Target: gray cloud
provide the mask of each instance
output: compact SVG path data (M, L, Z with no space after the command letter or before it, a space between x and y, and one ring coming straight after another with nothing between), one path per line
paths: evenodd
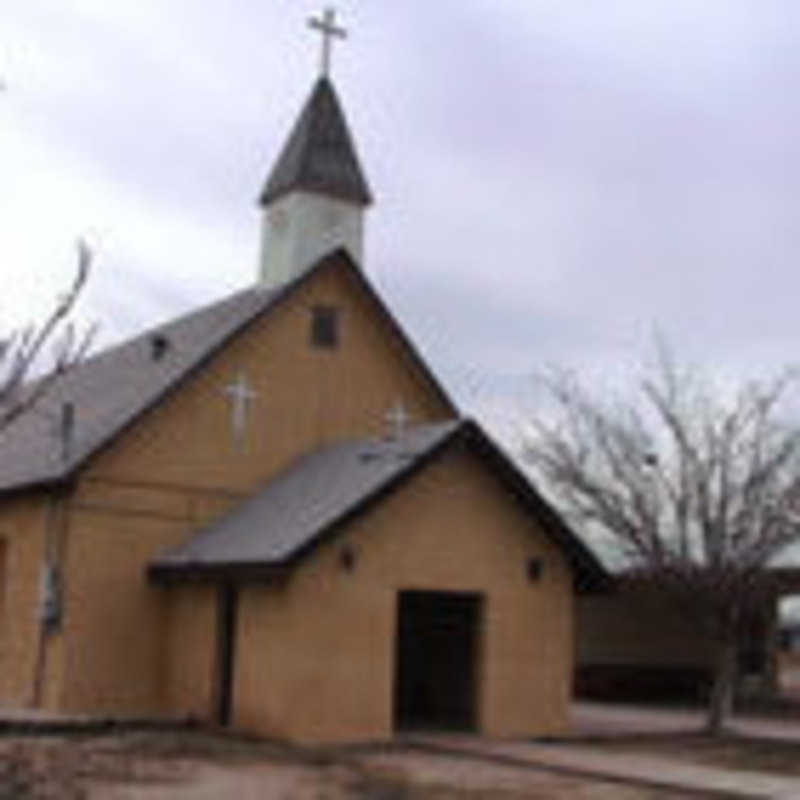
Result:
M477 408L515 410L511 398L533 368L552 360L622 371L639 356L655 324L689 357L742 373L794 360L800 326L796 321L800 139L797 134L798 10L792 2L616 0L597 5L550 0L427 4L365 4L352 1L341 6L353 35L335 56L336 80L378 201L369 218L367 267L424 349L459 393ZM72 0L58 5L32 0L5 15L11 91L1 98L3 122L39 158L64 166L94 201L85 223L104 232L87 314L101 317L110 340L253 280L257 231L255 195L312 82L316 44L301 28L316 4L284 1L270 4L232 0L222 8L176 0L167 3ZM75 188L54 174L39 178L47 215ZM47 236L29 201L14 223ZM25 175L7 163L13 186L26 187Z

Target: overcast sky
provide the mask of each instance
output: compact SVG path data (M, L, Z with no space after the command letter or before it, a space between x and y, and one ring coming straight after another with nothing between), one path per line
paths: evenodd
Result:
M638 363L656 326L681 356L739 376L767 372L798 358L800 274L798 90L800 3L771 0L439 0L435 3L342 0L336 7L351 37L335 49L333 75L377 201L367 217L366 270L460 402L508 440L530 373L546 363L561 363L620 380ZM6 324L37 314L71 278L74 238L87 234L98 255L81 314L102 324L100 343L110 342L255 281L259 189L316 76L319 44L305 21L320 5L304 0L227 0L223 3L176 0L27 0L5 4L0 19L0 70L8 89L0 95L0 253L4 278L0 317Z

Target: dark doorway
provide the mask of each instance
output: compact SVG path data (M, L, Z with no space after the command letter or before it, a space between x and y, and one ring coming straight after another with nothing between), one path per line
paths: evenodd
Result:
M216 718L218 723L224 726L229 724L231 720L236 623L238 595L236 587L229 585L219 586L217 618L217 665Z
M394 701L395 727L399 729L429 729L474 730L477 722L476 708L480 625L482 614L482 598L479 594L407 591L399 593L395 663L395 678Z

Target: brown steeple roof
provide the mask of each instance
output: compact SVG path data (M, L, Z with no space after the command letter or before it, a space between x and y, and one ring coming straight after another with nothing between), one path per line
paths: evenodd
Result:
M357 156L342 109L332 84L326 76L321 76L316 83L280 155L267 180L259 199L260 205L266 205L280 196L294 190L305 190L328 195L361 205L369 205L373 200Z

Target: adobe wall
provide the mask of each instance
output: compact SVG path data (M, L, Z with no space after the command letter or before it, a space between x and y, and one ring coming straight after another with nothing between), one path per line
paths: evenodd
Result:
M209 705L200 683L190 702L182 664L198 668L208 656L204 634L184 628L189 608L169 599L166 590L146 585L145 566L158 553L181 542L276 474L301 454L334 440L383 432L385 409L402 397L415 423L449 416L449 409L431 388L348 271L334 265L320 271L281 306L246 329L183 384L92 460L82 473L70 505L67 544L64 556L64 616L62 632L48 641L45 705L62 710L144 714L167 710L196 710ZM250 410L246 445L239 451L232 436L229 399L223 390L243 369L258 396ZM319 304L341 307L341 341L335 350L313 349L309 344L311 308ZM183 638L193 656L188 662L170 642ZM186 624L203 626L207 623L201 615ZM145 360L140 369L158 368Z
M0 576L0 706L25 707L33 704L35 675L40 645L40 626L38 621L40 574L45 552L45 534L48 500L44 493L30 493L22 497L6 501L0 519L0 540L4 542L5 557L4 576Z
M240 597L235 674L233 726L308 743L379 739L391 736L397 592L408 589L485 592L485 622L479 667L480 682L478 710L480 732L492 736L548 735L564 731L571 688L572 658L572 577L562 554L474 456L454 448L318 548L283 585L243 587ZM356 549L357 559L353 572L344 571L338 558L345 542ZM531 556L544 559L544 571L538 583L527 579L526 564Z
M192 584L168 589L167 635L164 644L163 659L162 706L165 712L186 715L201 720L214 720L216 661L217 613L217 586L209 584Z
M212 520L233 503L233 498L213 493L184 492L168 487L111 486L103 481L84 481L72 501L66 553L63 624L57 638L59 658L51 656L48 661L49 683L59 683L48 706L60 710L140 716L179 713L205 719L209 717L215 634L215 588L208 586L192 586L177 593L147 582L146 566L155 554L184 540L200 522Z
M251 491L302 454L336 440L384 434L386 427L384 415L397 398L404 401L413 423L451 418L452 412L431 388L348 270L333 265L322 269L289 298L234 339L200 370L94 460L87 471L89 477L118 482L152 481L166 486ZM230 400L224 390L243 370L257 397L250 405L245 446L238 449L231 432ZM340 344L334 350L309 346L311 309L319 304L340 308ZM141 369L158 368L145 361Z
M141 489L111 490L105 486L85 482L73 500L64 568L63 594L64 610L61 633L60 687L55 705L59 711L147 715L161 712L161 656L167 609L166 592L147 583L144 566L160 548L178 543L190 528L185 499L179 495Z

